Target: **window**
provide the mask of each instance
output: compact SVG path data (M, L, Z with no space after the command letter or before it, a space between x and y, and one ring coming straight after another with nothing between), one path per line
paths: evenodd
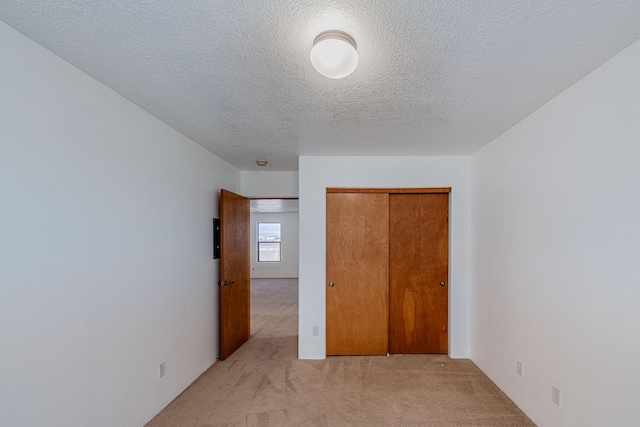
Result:
M257 237L258 241L258 262L281 262L281 223L258 223Z

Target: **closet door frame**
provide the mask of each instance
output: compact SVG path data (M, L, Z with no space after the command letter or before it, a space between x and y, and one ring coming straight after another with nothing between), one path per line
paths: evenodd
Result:
M451 193L451 187L443 187L441 188L327 188L325 193L375 193L398 194L418 194L441 193Z
M378 193L390 195L395 194L434 194L451 193L451 187L440 187L436 188L326 188L327 196L332 193ZM336 323L334 318L330 319L329 316L335 316L336 312L335 307L330 307L330 300L329 293L333 288L332 284L336 286L331 280L331 271L327 262L327 282L326 286L327 294L327 325ZM327 351L327 355L338 354L345 354L342 352L338 350L332 344L332 351ZM327 333L326 337L328 345L331 338L333 337L329 336L336 333L327 327ZM450 300L447 305L447 318L450 319ZM385 295L387 307L389 303L388 286ZM386 316L387 326L389 322L389 313L387 309ZM327 227L330 226L329 221L331 221L327 216ZM449 281L447 276L447 290L449 287ZM388 272L389 260L386 260ZM327 247L327 254L329 254L329 247ZM450 292L448 292L448 299L450 299ZM348 351L346 354L353 354ZM449 206L451 201L449 196ZM329 233L328 227L326 232ZM389 331L387 330L387 336Z

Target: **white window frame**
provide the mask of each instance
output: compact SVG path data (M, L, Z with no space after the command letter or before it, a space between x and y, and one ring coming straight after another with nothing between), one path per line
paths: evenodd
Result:
M259 222L256 224L257 262L262 263L275 263L282 262L282 223L273 221L271 222ZM278 224L279 228L279 235L278 240L260 240L260 226L263 224ZM261 247L264 245L276 245L277 244L278 248L277 252L278 256L278 260L269 260L261 259Z

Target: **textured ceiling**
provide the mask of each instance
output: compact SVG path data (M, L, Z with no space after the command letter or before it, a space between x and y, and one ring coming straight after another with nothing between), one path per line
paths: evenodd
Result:
M256 158L269 159L268 170L297 170L298 155L466 155L471 154L640 37L640 0L495 0L490 2L442 0L371 1L283 0L241 1L107 0L1 0L0 19L137 104L225 160L243 170L266 170L255 165ZM336 28L350 33L357 42L360 59L356 72L341 81L324 78L312 68L308 56L314 37L321 31Z

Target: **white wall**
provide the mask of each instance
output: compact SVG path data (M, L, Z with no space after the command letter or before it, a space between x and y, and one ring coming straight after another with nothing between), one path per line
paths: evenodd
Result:
M631 46L550 102L472 157L473 279L471 312L472 326L471 357L539 426L640 426L640 308L640 41ZM551 403L551 384L557 384L562 390L562 407ZM516 375L516 359L524 362L524 378Z
M450 356L460 358L469 356L469 275L470 269L469 248L470 206L469 157L302 157L299 162L300 208L299 216L300 226L299 305L299 357L303 359L320 359L326 357L326 292L326 187L363 187L384 188L417 187L452 187L450 198L450 307L449 326ZM319 326L321 333L318 337L312 336L312 326Z
M240 191L240 172L120 96L0 22L0 327L0 424L8 426L142 426L215 361L218 351L217 261L212 260L212 217L217 216L219 188ZM157 379L158 363L166 361L166 377Z
M251 213L251 278L298 278L299 250L298 212L276 213L257 213ZM257 222L277 222L281 223L281 262L257 262Z
M271 172L241 171L241 187L243 196L251 198L298 198L298 172Z

